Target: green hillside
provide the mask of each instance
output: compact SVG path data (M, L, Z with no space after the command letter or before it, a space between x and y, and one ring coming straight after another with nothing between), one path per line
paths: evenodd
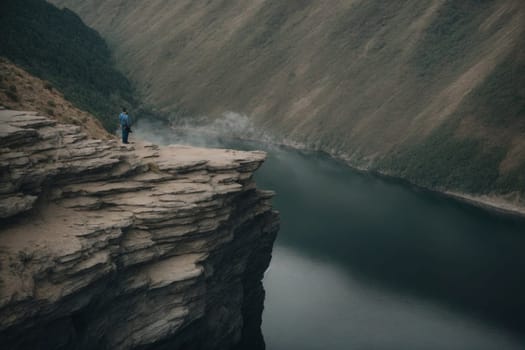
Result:
M0 5L0 54L38 77L48 81L63 93L65 97L79 107L92 113L100 119L107 130L115 129L115 115L121 106L134 104L131 84L113 65L110 52L105 42L96 31L86 26L76 14L66 9L61 10L43 0L1 0Z

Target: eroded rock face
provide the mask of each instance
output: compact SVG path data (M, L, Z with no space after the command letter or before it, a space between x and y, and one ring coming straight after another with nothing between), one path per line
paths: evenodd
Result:
M264 291L260 280L270 261L272 246L278 227L278 215L271 207L272 192L257 190L251 175L264 162L265 153L192 148L184 146L159 147L144 143L124 146L113 140L105 141L88 139L76 126L62 125L33 113L0 110L0 343L8 348L121 349L148 348L191 349L227 349L246 341L246 336L263 346L260 324Z

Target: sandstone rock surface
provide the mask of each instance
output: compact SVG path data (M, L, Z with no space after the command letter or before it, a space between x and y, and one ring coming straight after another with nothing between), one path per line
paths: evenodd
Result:
M252 175L265 159L265 153L174 146L162 147L146 143L123 145L114 140L95 140L87 138L79 127L61 124L30 112L0 110L0 343L9 348L91 349L95 348L126 349L162 347L173 349L186 348L190 343L194 349L227 349L241 342L244 336L261 337L259 329L264 295L261 280L271 258L271 250L279 224L278 215L270 206L272 193L256 189Z

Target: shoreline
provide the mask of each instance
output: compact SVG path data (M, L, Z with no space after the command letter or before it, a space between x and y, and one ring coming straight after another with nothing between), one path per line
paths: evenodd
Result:
M426 187L416 184L405 178L394 176L384 173L354 166L346 159L342 157L338 157L328 153L322 152L331 158L340 161L353 170L366 174L403 183L419 190L455 200L462 203L497 214L509 216L520 219L525 219L525 206L519 206L500 197L488 195L478 195L448 190L443 190Z
M404 183L414 188L448 198L488 211L492 213L514 217L520 219L525 219L525 205L522 206L514 204L500 197L488 195L477 195L447 190L442 190L425 187L412 182L404 178L390 175L386 173L371 170L365 167L358 167L350 163L349 158L343 154L338 156L327 151L310 149L302 143L294 142L272 142L273 145L284 147L295 151L306 152L316 152L324 154L332 159L343 163L351 169L367 175L369 175ZM248 141L255 141L252 139L245 139Z
M468 204L484 209L501 214L514 216L520 218L525 219L525 207L515 205L498 197L493 197L485 195L479 196L456 192L450 191L446 191L444 192L438 192L449 197Z
M316 152L324 154L332 159L343 163L352 170L368 175L400 182L404 183L414 188L441 196L491 212L493 214L498 214L512 217L520 219L525 219L525 206L520 206L507 201L501 197L486 195L477 195L453 191L434 189L419 185L401 177L394 176L365 168L361 168L351 164L349 160L344 155L338 156L322 150L318 150L310 149L304 145L299 143L286 143L272 142L273 145L287 148L295 151L306 152ZM246 141L257 142L262 142L254 139L246 139Z

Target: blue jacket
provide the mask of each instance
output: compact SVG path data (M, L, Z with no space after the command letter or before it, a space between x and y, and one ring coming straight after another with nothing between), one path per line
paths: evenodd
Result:
M123 112L119 115L120 125L123 126L129 126L131 125L129 116L125 113Z

